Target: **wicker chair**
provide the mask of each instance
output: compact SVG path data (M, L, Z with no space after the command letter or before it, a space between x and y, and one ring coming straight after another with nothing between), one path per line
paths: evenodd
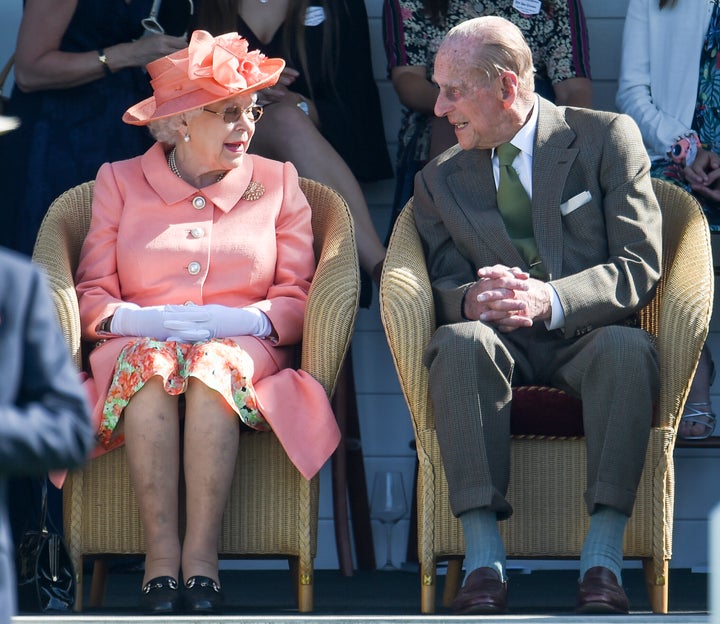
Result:
M236 472L223 521L219 552L224 558L288 558L300 612L313 610L313 562L317 547L319 477L306 481L292 465L273 433L249 433L241 436ZM313 211L312 223L318 266L310 291L306 312L300 366L314 376L331 396L354 329L359 293L359 275L352 220L345 201L331 189L311 180L301 179L300 183ZM90 461L84 469L69 474L63 492L65 537L78 575L78 595L75 610L82 610L82 561L84 556L96 556L90 600L92 606L101 606L104 597L107 575L107 555L145 554L144 538L136 503L129 483L125 450L120 448ZM39 232L33 258L46 269L53 293L59 319L76 364L80 368L82 360L79 314L73 279L80 249L90 223L93 182L88 182L67 191L51 205Z
M661 389L634 511L625 533L624 557L642 559L652 610L656 613L668 613L668 565L671 557L674 493L673 453L678 423L709 327L714 283L710 238L705 217L697 202L689 194L665 182L653 181L663 215L663 275L654 300L640 313L642 326L656 336L661 362ZM449 559L444 602L446 606L457 592L465 546L461 524L450 512L447 485L438 445L428 387L428 374L420 357L436 326L431 289L419 238L414 224L412 199L398 218L389 245L380 288L381 316L400 382L413 421L418 457L417 510L422 612L431 614L435 608L436 564L440 559ZM509 558L578 558L588 525L582 494L586 483L585 447L580 428L576 435L520 434L513 423L511 478L507 496L515 511L508 521L500 523ZM514 390L512 422L523 417L514 409L537 411L539 405L553 405L559 419L569 410L578 418L580 403L556 389L529 387Z

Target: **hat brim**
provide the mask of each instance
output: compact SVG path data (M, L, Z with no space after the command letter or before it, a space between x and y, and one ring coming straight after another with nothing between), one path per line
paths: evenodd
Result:
M263 79L244 89L219 96L204 90L194 91L166 103L163 111L159 110L154 95L129 108L123 115L122 120L127 124L140 126L158 120L167 118L217 102L241 95L253 93L276 84L285 65L285 60L278 58L268 58L261 63L260 68L266 75Z

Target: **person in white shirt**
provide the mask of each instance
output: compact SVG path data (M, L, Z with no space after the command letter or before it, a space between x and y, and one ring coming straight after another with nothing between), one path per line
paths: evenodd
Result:
M717 2L703 2L695 0L630 0L624 28L621 68L616 103L619 110L633 117L641 131L644 144L652 161L651 175L678 185L694 195L703 207L712 231L720 231L720 96L717 87L720 75L717 63L717 55L720 42L720 8ZM716 372L710 349L705 345L678 430L679 437L690 440L705 439L714 433L716 421L710 398L710 389Z

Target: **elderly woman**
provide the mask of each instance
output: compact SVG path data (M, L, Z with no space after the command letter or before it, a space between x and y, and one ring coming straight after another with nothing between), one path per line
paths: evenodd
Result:
M176 612L182 603L192 613L213 612L223 599L219 584L217 546L222 516L234 472L240 432L244 429L273 430L302 475L311 479L337 446L339 433L323 387L308 374L292 369L295 345L300 341L307 294L314 269L310 207L300 189L294 166L246 154L262 109L255 102L255 92L276 83L285 63L248 49L248 43L234 32L213 38L206 31L195 31L188 48L148 64L154 95L127 110L124 121L148 127L158 142L138 158L103 165L96 179L91 226L81 253L77 282L84 338L99 342L89 358L100 399L96 407L100 442L107 449L126 443L131 482L138 502L147 546L141 602L152 613ZM181 545L178 532L178 488L181 446L186 494L186 531ZM178 418L179 394L184 397L184 418ZM178 578L184 578L182 602Z

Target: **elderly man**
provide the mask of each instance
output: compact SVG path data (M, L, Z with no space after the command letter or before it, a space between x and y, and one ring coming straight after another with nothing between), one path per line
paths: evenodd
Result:
M439 326L425 352L440 447L447 475L452 511L460 518L466 539L466 579L451 608L458 614L500 613L507 609L506 554L496 523L513 513L505 497L509 476L511 385L550 384L582 399L588 458L585 500L591 523L581 554L577 609L581 612L627 613L629 604L621 585L622 539L632 509L643 464L655 398L659 387L659 369L652 337L637 326L635 312L651 299L660 274L661 214L651 186L648 161L638 129L628 116L553 105L534 94L532 54L519 29L500 17L482 17L462 23L448 32L435 59L434 80L440 88L434 113L452 123L459 144L440 155L419 173L415 185L416 224L424 245Z

